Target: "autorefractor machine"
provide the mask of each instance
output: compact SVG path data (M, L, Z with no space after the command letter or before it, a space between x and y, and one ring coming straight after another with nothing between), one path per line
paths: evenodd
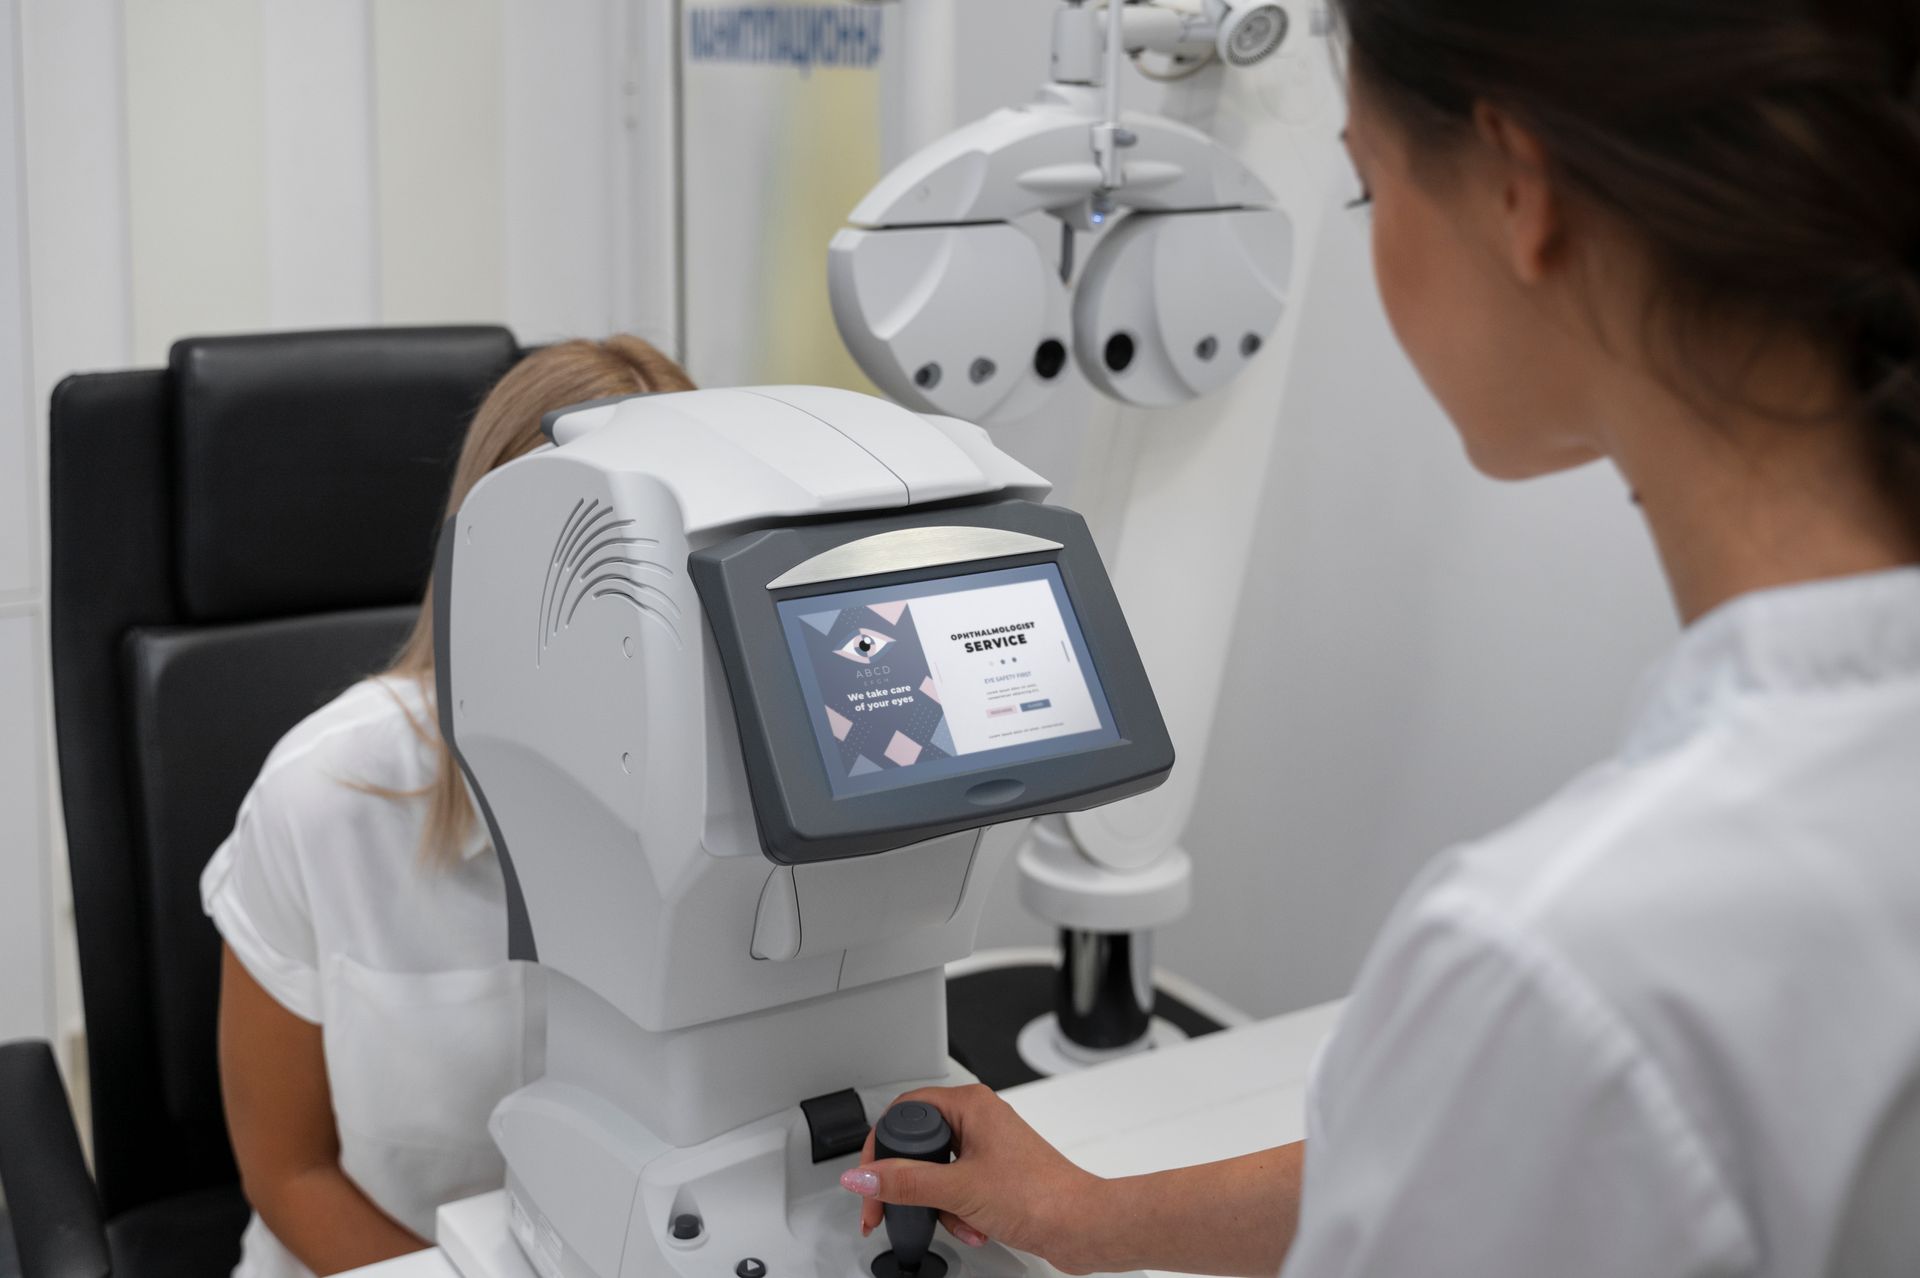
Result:
M641 396L555 413L546 424L553 443L483 479L444 531L436 577L441 718L507 873L512 956L538 962L528 1085L498 1106L491 1130L506 1158L511 1230L541 1278L704 1277L1001 1278L1039 1265L997 1245L961 1253L935 1234L926 1211L890 1211L887 1232L862 1241L839 1178L889 1099L918 1084L964 1081L946 1053L943 965L969 953L987 889L1034 816L1091 807L1151 790L1173 767L1169 736L1108 577L1079 516L1040 503L1049 486L969 425L841 390L783 387ZM885 1116L881 1145L905 1156L944 1158L948 1141L935 1111L906 1105Z

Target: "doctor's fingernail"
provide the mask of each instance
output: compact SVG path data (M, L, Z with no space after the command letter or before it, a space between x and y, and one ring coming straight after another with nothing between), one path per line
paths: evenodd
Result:
M856 1168L844 1172L840 1179L841 1186L846 1190L865 1197L875 1197L880 1191L879 1179L876 1173L866 1168Z
M976 1248L984 1246L988 1240L986 1236L970 1226L961 1224L953 1231L956 1238L967 1246Z

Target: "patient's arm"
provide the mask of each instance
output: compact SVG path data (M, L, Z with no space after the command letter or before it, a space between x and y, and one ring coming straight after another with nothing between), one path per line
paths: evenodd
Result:
M316 1275L328 1275L416 1251L430 1245L382 1212L346 1177L339 1164L340 1149L323 1054L321 1028L290 1013L268 994L224 946L219 1024L219 1055L225 1110L246 1197L275 1236Z

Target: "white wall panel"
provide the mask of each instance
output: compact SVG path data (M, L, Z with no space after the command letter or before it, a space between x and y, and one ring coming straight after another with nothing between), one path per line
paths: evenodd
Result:
M825 246L881 172L884 62L898 56L898 7L849 10L883 25L870 64L802 66L755 56L753 40L716 38L703 50L699 32L740 30L734 20L740 10L808 6L808 0L782 0L769 6L741 6L729 0L686 0L684 8L682 128L684 314L689 372L705 383L812 382L872 390L839 339L831 317L824 264Z
M621 282L615 304L615 327L641 335L679 356L683 353L680 296L682 272L678 246L678 151L680 142L676 107L679 72L674 6L661 0L608 0L626 27L622 44L627 58L622 70L623 155L619 166L627 189L622 214L616 225L616 256L610 265Z
M124 64L119 0L19 0L19 58L28 255L27 272L31 329L28 421L37 441L43 440L48 397L59 379L74 370L125 367L131 356L131 301L126 170ZM0 666L0 727L14 751L28 732L35 752L13 775L39 777L30 789L7 796L9 856L0 861L0 898L36 912L26 920L9 913L6 946L22 955L58 954L67 1001L49 1011L44 978L27 966L5 996L22 1020L4 1028L45 1034L79 1017L63 850L51 796L51 738L41 711L46 667L32 646L15 642ZM12 623L39 635L43 622L36 603Z
M382 320L395 323L501 320L507 301L503 266L505 191L501 0L375 0L373 10L377 202Z
M51 987L47 957L48 922L51 913L47 880L48 862L43 821L45 777L41 756L39 617L34 613L0 614L0 1040L48 1034L52 1028Z
M17 0L0 4L0 600L25 598L38 587L39 491L35 421L30 396L23 157L21 149Z
M140 0L125 6L129 208L133 271L133 347L137 361L160 362L174 339L191 334L260 328L268 319L265 104L260 0Z
M46 737L41 709L42 665L38 655L41 527L39 417L32 409L29 331L19 10L17 0L0 3L0 1040L49 1034L54 1028L49 939L53 914L48 892L49 855L45 828L46 772L40 764Z
M524 342L607 333L615 326L615 221L624 207L622 60L616 6L605 0L503 0L504 210L505 318Z
M1471 471L1453 431L1393 342L1374 290L1363 216L1348 215L1328 225L1304 305L1310 307L1283 412L1263 515L1250 531L1258 552L1245 584L1223 701L1188 842L1196 866L1193 913L1161 935L1163 962L1250 1011L1265 1015L1343 994L1384 917L1415 872L1436 852L1506 825L1614 747L1642 673L1670 643L1676 627L1646 535L1619 479L1606 467L1518 485L1495 484Z
M380 315L375 209L372 38L369 0L259 0L263 63L267 285L267 322L276 327L358 326L375 323Z
M77 369L125 367L132 353L127 195L124 73L118 0L22 0L22 70L33 335L34 401L42 414L54 382Z

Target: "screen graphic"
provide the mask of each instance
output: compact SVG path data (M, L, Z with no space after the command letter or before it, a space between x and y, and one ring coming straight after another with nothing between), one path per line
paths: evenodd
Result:
M1108 744L1119 739L1057 567L1046 564L889 587L782 601L778 606L835 795L856 794Z

